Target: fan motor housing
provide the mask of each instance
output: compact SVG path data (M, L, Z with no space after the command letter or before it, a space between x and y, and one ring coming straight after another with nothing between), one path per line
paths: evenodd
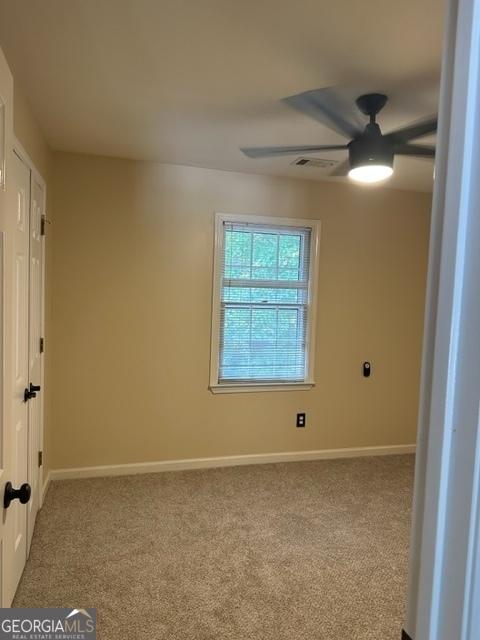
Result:
M392 144L383 137L377 125L368 125L365 133L351 141L348 146L350 167L354 168L367 165L384 165L393 167L394 154Z

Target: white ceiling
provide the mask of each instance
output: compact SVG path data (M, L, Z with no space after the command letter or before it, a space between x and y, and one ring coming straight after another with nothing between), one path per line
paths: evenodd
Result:
M281 97L324 86L342 86L358 94L371 90L386 92L390 99L379 120L384 132L436 112L442 40L443 3L438 0L135 0L0 0L0 44L53 149L259 173L325 179L325 170L289 165L295 157L255 160L244 157L238 146L344 143L337 134L280 102ZM433 162L423 159L396 158L395 174L388 186L429 191L432 185ZM342 153L318 156L341 159Z

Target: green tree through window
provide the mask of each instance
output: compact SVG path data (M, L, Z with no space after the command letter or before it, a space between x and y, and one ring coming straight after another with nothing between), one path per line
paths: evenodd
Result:
M309 290L309 273L311 232L309 228L224 222L221 293L220 328L219 382L296 382L306 380L306 360Z

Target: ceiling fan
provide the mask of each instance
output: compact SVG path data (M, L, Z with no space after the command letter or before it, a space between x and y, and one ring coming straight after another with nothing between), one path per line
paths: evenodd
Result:
M353 104L346 103L340 94L333 87L304 92L284 99L286 103L319 121L343 136L349 138L350 142L344 145L318 145L240 148L247 157L258 158L294 154L314 153L319 151L348 150L348 159L329 175L340 176L347 175L353 179L362 182L376 182L387 178L393 174L394 155L415 156L433 158L435 154L435 147L426 145L410 144L411 141L437 131L437 116L412 124L387 134L383 134L376 120L377 115L385 105L388 99L386 95L378 93L363 94L354 101L360 112L369 117L369 123L365 126Z

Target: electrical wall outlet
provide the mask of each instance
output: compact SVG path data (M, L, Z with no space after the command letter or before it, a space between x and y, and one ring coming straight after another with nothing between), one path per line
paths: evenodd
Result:
M296 427L298 428L302 428L306 426L306 414L304 413L297 413L296 422Z

